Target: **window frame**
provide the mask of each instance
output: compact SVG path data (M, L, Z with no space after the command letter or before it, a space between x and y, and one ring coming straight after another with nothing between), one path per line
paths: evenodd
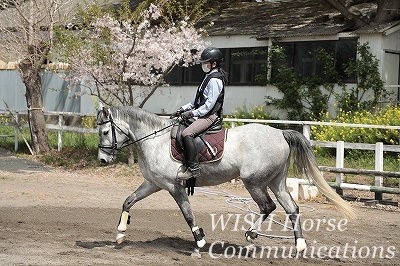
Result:
M318 73L320 69L318 60L316 58L316 51L318 47L321 47L328 51L334 53L335 68L344 83L356 83L356 77L351 77L345 74L342 66L339 66L339 62L342 65L352 59L355 60L357 56L357 48L358 38L342 38L344 39L332 40L304 41L281 42L277 43L284 48L285 53L287 57L285 62L288 66L293 68L295 72L299 74L304 77L321 74L323 73ZM312 46L309 50L311 53L311 57L308 58L311 63L311 66L307 67L306 70L312 70L304 75L305 68L300 61L304 59L299 52L301 49L305 49L307 45ZM345 52L349 52L350 49L351 56L347 55L348 56L340 54L341 51ZM347 49L340 49L340 46L345 45L352 46ZM322 46L331 46L334 45L328 49ZM277 72L272 69L272 75ZM339 58L345 59L338 61Z

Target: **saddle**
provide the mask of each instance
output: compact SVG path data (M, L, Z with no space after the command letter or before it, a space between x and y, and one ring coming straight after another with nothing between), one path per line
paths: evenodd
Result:
M222 127L221 119L217 119L206 131L200 134L194 138L197 150L199 154L198 158L200 163L208 163L217 161L221 159L223 155L225 139L228 131ZM189 126L192 121L182 121L178 124L173 127L171 131L171 142L170 149L171 157L175 160L180 162L184 162L184 148L181 134L184 129Z

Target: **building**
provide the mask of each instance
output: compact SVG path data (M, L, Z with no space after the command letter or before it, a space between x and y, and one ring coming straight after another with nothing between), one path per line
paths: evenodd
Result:
M267 96L280 97L279 92L272 86L264 86L254 77L262 71L262 66L266 61L268 50L273 41L277 40L289 49L293 66L298 72L307 75L319 71L315 58L315 48L320 47L327 47L335 52L335 57L338 72L343 74L340 63L356 56L355 48L358 43L368 43L372 53L379 61L379 69L387 90L393 92L396 100L400 98L399 88L400 80L400 21L394 21L389 23L364 27L354 30L338 11L327 5L321 0L289 1L277 1L255 1L239 2L221 9L219 14L207 18L202 21L200 25L207 25L211 45L221 48L225 56L223 68L229 72L230 76L225 96L224 113L228 114L233 112L236 106L250 108L255 105L260 106L264 105ZM143 109L160 114L169 114L194 97L195 91L202 76L200 67L194 67L189 69L177 68L167 79L171 86L159 88L145 105ZM95 111L93 101L90 97L79 99L71 99L72 93L61 90L67 85L55 77L49 77L47 72L43 85L45 100L45 110L89 112ZM17 77L12 70L0 71L0 97L5 97L5 83L9 94L9 90L20 94L14 97L15 103L15 109L23 108L26 103L19 104L23 90ZM372 16L375 7L371 4L365 3L357 6L357 10L365 16ZM343 76L343 81L351 87L356 80ZM58 87L62 89L49 91L53 87ZM282 115L277 111L271 110L277 115ZM1 102L0 109L4 109Z

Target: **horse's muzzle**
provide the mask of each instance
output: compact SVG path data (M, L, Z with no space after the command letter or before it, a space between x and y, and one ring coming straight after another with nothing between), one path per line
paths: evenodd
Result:
M115 156L102 153L99 153L98 157L98 161L103 164L110 164L114 161L115 157Z
M100 162L100 163L104 164L108 164L108 162L104 159L103 158L99 160Z

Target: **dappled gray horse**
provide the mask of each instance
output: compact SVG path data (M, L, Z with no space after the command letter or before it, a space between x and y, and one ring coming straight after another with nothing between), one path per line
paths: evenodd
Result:
M196 179L196 186L214 186L239 177L259 208L261 214L258 219L246 233L246 238L250 240L256 237L252 232L277 207L268 193L267 186L271 189L279 203L284 209L292 222L296 248L300 252L306 248L298 215L300 210L289 193L286 184L286 179L292 150L296 168L317 186L320 192L328 198L346 218L355 218L355 214L348 203L343 200L326 182L319 171L313 151L308 141L301 133L291 130L281 130L255 123L229 129L225 146L224 155L220 161L212 163L202 164L201 169L201 176ZM160 117L154 114L138 109L130 107L112 107L108 109L101 107L98 114L99 144L98 158L101 162L110 163L114 160L116 151L132 142L135 146L138 157L138 163L145 180L124 202L117 231L117 243L122 243L125 239L125 233L129 217L129 211L135 203L152 194L163 189L169 192L178 205L186 221L190 228L196 242L195 253L206 244L203 231L197 224L183 183L176 178L177 171L181 164L170 157L170 137L171 125L175 120Z

